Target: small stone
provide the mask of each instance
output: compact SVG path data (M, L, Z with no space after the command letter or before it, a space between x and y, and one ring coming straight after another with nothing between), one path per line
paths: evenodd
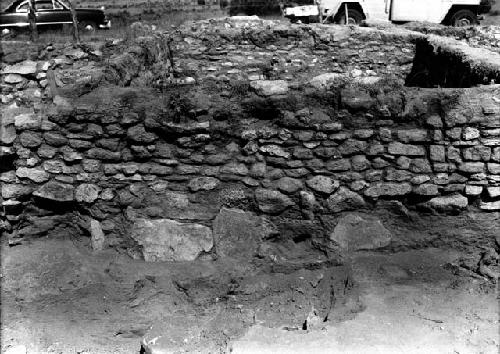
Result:
M462 195L458 194L451 195L438 197L433 198L427 202L423 204L425 206L435 210L440 211L446 212L464 209L468 206L468 199Z
M337 73L325 73L314 77L314 78L309 81L309 84L313 87L319 90L329 89L328 88L333 84L343 78L344 78L344 75Z
M220 169L220 173L223 174L232 174L236 175L245 176L247 175L249 171L245 164L241 163L232 162L230 163L225 165Z
M411 162L410 167L410 171L420 174L425 173L430 173L432 172L432 168L428 160L423 158L421 159L413 159Z
M102 251L104 248L105 242L105 238L100 222L94 219L91 219L90 223L91 245L92 249L95 251Z
M391 183L377 182L370 185L365 191L365 195L371 198L375 198L387 196L392 197L405 195L411 192L412 188L410 184L406 183Z
M258 188L255 192L255 197L259 208L262 212L272 214L279 214L294 204L292 200L285 195L278 191L266 189Z
M282 177L275 182L275 187L282 192L287 193L289 194L294 193L301 189L303 189L303 184L301 180L289 177Z
M15 117L15 124L16 128L20 130L33 129L38 129L41 125L41 117L33 113L24 113L26 114L21 114Z
M445 162L446 160L446 151L444 146L440 145L431 145L430 148L430 159L433 161L441 162Z
M399 142L394 142L389 144L388 148L388 152L393 155L417 156L425 156L426 154L425 148L422 146L417 145L403 144Z
M13 85L21 83L26 80L20 75L16 74L7 74L3 79L6 84L10 84Z
M50 181L38 188L33 194L34 195L41 198L58 202L70 202L74 200L74 187L71 185L54 181Z
M439 194L438 186L434 184L422 184L417 186L416 186L413 191L415 194L425 196L435 196Z
M30 186L26 185L10 183L1 183L1 194L3 199L17 198L29 195L32 191L32 188Z
M421 129L411 129L407 130L399 130L397 133L399 140L400 140L405 143L412 142L424 142L428 141L428 134L427 130Z
M259 150L263 153L272 156L287 158L291 157L290 156L290 153L286 151L282 148L280 146L274 145L263 145L265 146L261 146Z
M459 171L470 174L484 172L485 164L481 162L467 162L459 165L458 168Z
M39 167L35 168L19 167L16 171L16 175L20 178L27 178L33 181L33 182L40 183L47 181L50 177L50 175L43 169Z
M23 61L23 62L12 65L10 65L4 68L1 72L1 74L11 74L28 75L32 75L36 73L37 69L37 63L33 61L29 60L28 60Z
M428 117L426 121L427 125L428 125L435 128L441 128L443 127L443 123L441 117L438 115L432 115Z
M132 141L138 143L144 143L146 144L154 142L157 138L158 137L154 134L146 131L143 125L139 125L132 127L127 130L127 137Z
M339 182L334 180L331 178L327 176L314 176L306 181L307 186L317 192L321 193L328 194L328 195L334 192L339 186Z
M482 193L483 189L483 186L473 185L466 185L465 190L466 195L471 196L478 196Z
M478 129L471 127L466 127L463 129L462 136L464 140L471 140L476 139L480 137L480 132Z
M81 184L76 188L75 195L75 199L79 202L91 203L95 201L99 196L99 194L101 190L101 188L94 184Z
M352 169L356 171L363 171L370 168L370 163L366 157L367 156L361 155L356 155L351 158L351 161Z
M331 160L327 162L326 166L327 170L334 172L340 172L347 171L351 169L351 163L349 159L340 159L338 160Z
M488 195L492 198L496 198L500 196L500 186L493 187L491 186L489 187L487 187Z
M500 163L488 163L487 166L488 170L491 174L500 175Z
M500 210L500 199L499 201L489 202L482 202L479 204L479 208L482 210L489 211L496 211Z
M285 80L256 80L250 82L250 87L258 94L263 96L284 95L289 91L288 84Z
M335 213L348 210L357 210L362 208L366 206L364 199L358 194L344 187L340 187L335 193L328 198L327 203L329 210Z
M20 134L19 138L22 146L29 148L37 147L41 145L43 141L40 133L29 131L25 131Z
M212 190L216 188L220 183L219 180L213 177L198 177L190 180L188 187L192 192L196 192L201 190L206 191Z

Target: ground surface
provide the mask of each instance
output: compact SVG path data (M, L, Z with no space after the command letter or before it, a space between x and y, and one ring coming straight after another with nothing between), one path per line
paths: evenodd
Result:
M342 266L262 272L254 265L215 262L167 263L143 263L111 251L92 253L86 246L87 240L62 233L14 246L2 245L2 351L12 349L23 344L29 353L139 353L141 340L148 343L152 353L183 352L296 353L498 353L498 300L492 281L460 266L460 258L467 254L477 261L474 238L483 243L493 239L500 222L497 213L449 217L423 217L412 223L401 224L395 217L381 218L389 229L416 241L379 252L357 252ZM321 290L328 274L340 282L333 282L337 303L328 302L330 294ZM452 233L464 236L456 244L440 245L437 239L447 240ZM325 302L331 306L327 323L323 321ZM342 289L337 283L351 284Z

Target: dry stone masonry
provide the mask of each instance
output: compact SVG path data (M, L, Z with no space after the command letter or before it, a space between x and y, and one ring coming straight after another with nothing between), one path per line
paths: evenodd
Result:
M298 235L326 233L330 241L346 249L385 248L391 240L381 224L353 216L330 230L323 221L338 213L374 208L380 201L393 200L423 211L454 212L474 207L486 212L500 210L500 85L459 88L432 88L404 87L404 81L412 69L415 45L424 35L410 31L398 33L371 28L289 25L271 21L242 21L220 20L188 24L171 32L138 39L132 43L100 43L80 49L52 46L43 49L36 57L14 55L6 50L2 67L1 180L2 227L13 239L44 234L55 229L73 227L90 234L93 248L119 247L148 261L185 261L213 255L245 258L259 251L260 240L290 229ZM345 236L347 225L360 230L368 222L381 238L367 241ZM168 37L172 42L174 61L168 59L163 46ZM247 241L235 236L234 230L249 231ZM498 82L499 70L490 76ZM499 60L500 56L490 51L491 58Z

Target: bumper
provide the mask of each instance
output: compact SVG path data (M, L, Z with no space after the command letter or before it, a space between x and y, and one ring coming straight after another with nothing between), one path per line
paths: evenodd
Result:
M99 25L99 28L102 29L110 29L111 27L111 20L108 20L104 23Z
M317 6L313 5L307 5L305 6L301 6L285 8L284 11L284 17L292 18L293 17L299 17L297 18L304 17L315 16L319 16L319 11Z

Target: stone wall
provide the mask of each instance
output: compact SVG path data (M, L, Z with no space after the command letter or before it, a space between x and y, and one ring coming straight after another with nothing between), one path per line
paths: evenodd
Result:
M248 227L260 229L263 237L286 231L299 238L306 234L323 233L328 217L345 211L374 209L381 200L394 200L425 211L456 212L471 207L486 211L500 210L500 88L496 85L462 89L424 89L403 87L404 76L384 64L401 57L408 43L398 37L368 29L373 42L358 44L357 60L343 59L326 72L326 58L348 50L340 43L353 43L343 27L328 41L316 42L304 27L272 28L273 35L259 43L238 29L239 36L210 36L196 28L180 40L174 36L176 78L164 78L160 89L150 87L160 79L154 76L172 66L166 61L154 61L164 54L152 50L155 40L145 41L100 62L103 48L74 51L46 61L26 61L3 66L2 81L12 90L5 99L2 120L2 181L3 228L17 238L44 234L58 227L73 227L92 234L92 246L97 249L108 246L124 248L134 256L152 260L191 260L212 252L215 246L233 252L223 244L242 242L213 240L212 231L228 213L245 213ZM280 49L297 30L305 35L297 37L305 44L286 50ZM364 58L362 49L375 53L380 46L392 46L395 50ZM253 60L248 56L274 58L270 69ZM55 70L56 97L51 98L49 71ZM301 53L303 61L287 60L292 53ZM304 48L319 46L323 48L309 54ZM23 107L21 97L30 97L31 103ZM374 63L371 69L357 69L368 62ZM219 42L206 47L207 37ZM364 28L357 35L366 36ZM395 37L394 42L380 42Z

